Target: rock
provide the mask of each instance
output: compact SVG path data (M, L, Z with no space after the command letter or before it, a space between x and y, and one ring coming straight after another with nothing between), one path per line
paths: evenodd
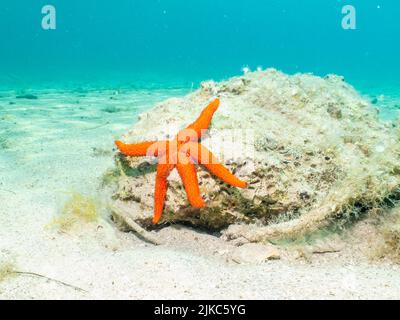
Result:
M26 94L22 95L17 95L16 98L19 99L26 99L35 100L39 98L35 95L31 94Z
M198 172L201 193L207 204L205 208L197 209L190 207L180 177L173 171L170 177L166 203L161 223L184 223L214 231L222 231L226 240L245 239L250 242L262 242L283 237L292 238L313 232L339 219L345 219L355 212L365 212L372 206L378 207L400 187L400 175L396 173L400 165L399 127L387 126L380 121L372 105L362 97L340 77L331 75L324 79L308 74L287 75L273 69L263 71L249 72L244 75L221 82L204 82L200 89L181 98L172 98L162 102L140 116L138 121L122 138L127 143L148 140L171 138L180 129L193 122L204 107L217 95L222 103L214 116L210 130L202 141L225 165L241 179L250 182L247 189L238 189L226 185L201 168ZM143 226L151 226L154 199L155 159L125 157L117 152L115 161L120 164L124 173L119 179L115 197L117 202L122 202L135 221Z
M318 239L312 244L305 247L306 250L312 253L316 254L333 253L342 251L344 249L345 245L344 241L337 235L336 236L335 234L331 236L326 238Z
M102 111L108 113L117 113L121 111L121 109L115 106L108 106L104 108L103 107Z
M266 245L262 244L252 243L248 243L250 244L245 244L239 247L236 247L230 255L230 259L235 262L241 264L260 264L269 260L275 260L280 259L280 254L279 249L275 246L271 244Z

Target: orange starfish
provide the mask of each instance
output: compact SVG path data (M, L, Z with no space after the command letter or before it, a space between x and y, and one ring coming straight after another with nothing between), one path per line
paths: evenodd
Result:
M215 99L203 110L197 120L184 129L178 132L177 136L173 140L161 141L149 141L132 144L126 144L120 141L114 141L120 152L127 156L145 156L153 155L159 158L157 168L154 199L155 197L153 223L155 224L160 220L164 206L168 185L167 179L171 171L176 167L181 178L189 201L192 206L196 208L201 208L205 206L204 201L200 194L195 163L202 165L217 177L230 185L243 188L247 186L246 182L242 181L236 177L216 159L214 155L204 146L199 143L199 141L209 127L213 116L219 105L219 99Z

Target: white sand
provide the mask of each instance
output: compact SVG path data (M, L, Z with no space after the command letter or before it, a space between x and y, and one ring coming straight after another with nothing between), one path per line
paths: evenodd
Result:
M11 92L3 94L0 100L1 131L7 130L10 148L0 151L0 259L14 260L18 271L34 272L83 288L85 292L42 278L25 275L11 276L0 282L0 299L53 299L110 298L159 299L188 298L204 299L223 298L271 299L350 298L400 298L400 268L389 264L373 264L350 253L317 255L310 264L302 260L290 261L286 259L247 265L237 264L228 259L227 252L235 249L232 244L225 243L216 237L178 226L165 228L157 234L165 244L157 247L145 243L131 234L123 234L106 220L75 233L61 233L46 227L59 212L60 208L71 190L102 196L98 189L100 176L112 163L112 154L101 157L93 157L92 146L111 151L113 139L132 125L138 110L133 109L138 106L143 110L156 101L182 92L176 91L124 92L110 100L111 92L90 92L83 98L77 93L38 92L39 100L15 100ZM122 109L114 114L100 110L111 105ZM9 105L8 101L15 101L16 105Z

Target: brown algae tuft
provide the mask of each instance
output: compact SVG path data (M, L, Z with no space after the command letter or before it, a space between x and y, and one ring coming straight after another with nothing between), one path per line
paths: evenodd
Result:
M74 227L81 224L85 224L92 223L97 221L99 217L99 208L94 198L75 192L73 192L68 200L64 204L61 210L61 214L51 222L49 226L56 227L62 231L66 232L70 230Z
M391 260L396 263L400 263L400 207L396 207L381 219L378 229L381 238L376 247L373 254L375 258L387 258Z
M0 282L4 281L5 279L15 275L16 267L16 265L14 261L10 260L6 260L4 261L0 261Z

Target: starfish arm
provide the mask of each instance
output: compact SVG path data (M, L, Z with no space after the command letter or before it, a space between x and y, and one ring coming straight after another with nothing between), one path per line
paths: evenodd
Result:
M126 144L121 141L118 140L114 142L120 151L120 152L127 156L141 156L152 155L157 156L158 154L158 142L154 141L150 141L133 144Z
M199 117L193 123L189 125L186 129L190 129L195 131L196 133L196 137L197 137L196 141L200 139L205 130L209 128L212 118L215 112L218 108L220 102L218 98L214 100L201 112L201 113Z
M155 224L160 220L163 210L165 202L166 195L168 187L168 183L167 179L172 169L173 169L174 165L170 164L158 164L157 169L155 186L154 203L154 213L152 222Z
M233 186L243 188L247 186L246 182L239 179L234 175L225 167L218 161L211 151L204 146L198 143L191 142L186 144L185 145L186 150L195 161L200 164L207 168L210 172L223 181Z
M181 178L189 201L192 206L196 208L201 208L205 206L204 200L201 198L199 187L196 169L193 163L190 162L190 157L182 153L180 153L179 157L184 157L185 162L178 159L176 167Z

